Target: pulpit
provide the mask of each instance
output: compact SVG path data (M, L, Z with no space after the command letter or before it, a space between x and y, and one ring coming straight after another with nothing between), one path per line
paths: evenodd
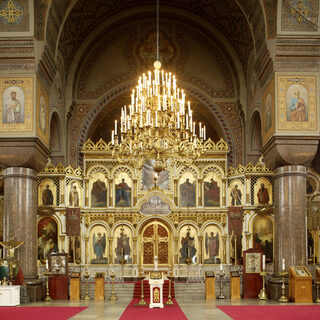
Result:
M150 301L149 308L156 308L154 307L162 308L164 307L163 300L163 288L164 280L163 273L159 271L153 271L149 273L150 294Z
M289 299L294 301L296 303L312 303L312 275L305 266L294 266L289 268Z

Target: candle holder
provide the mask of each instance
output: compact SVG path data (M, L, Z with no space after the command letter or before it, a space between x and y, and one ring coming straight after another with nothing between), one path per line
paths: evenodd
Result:
M263 272L260 272L261 277L262 275L263 284L262 288L258 296L259 300L267 300L267 297L265 287L265 278L267 274L267 272L265 271L261 271Z
M85 295L84 299L85 301L89 301L91 300L89 294L89 282L90 274L88 270L88 267L86 267L86 270L84 275L83 275L86 280L85 291Z
M123 287L124 285L124 267L127 262L127 261L124 257L124 255L120 260L119 258L119 262L121 266L122 280L123 278L122 285Z
M282 303L286 303L288 302L288 298L285 295L285 281L284 279L285 277L288 273L284 271L279 273L282 278L281 283L281 296L278 300L278 302Z
M224 299L226 298L224 294L223 293L223 285L222 278L227 274L222 270L220 270L217 274L219 277L220 282L219 283L219 289L220 291L218 297L217 295L217 299Z
M170 277L168 277L169 281L169 288L168 299L165 304L165 305L172 306L174 305L173 300L172 302L171 289L171 284L172 278Z
M319 303L320 303L319 291L320 285L320 281L316 281L316 301L314 302Z
M114 291L114 280L116 275L114 275L116 274L112 272L110 275L110 276L112 280L112 286L111 295L109 299L111 301L116 301L117 299L117 298Z
M147 304L145 300L144 299L144 288L143 290L144 285L143 280L144 282L144 276L142 276L140 280L141 282L141 295L139 303L138 302L137 306L146 306Z
M46 294L45 301L48 302L52 302L52 298L50 297L49 284L49 276L52 275L52 271L51 273L48 269L44 272L44 274L46 277Z

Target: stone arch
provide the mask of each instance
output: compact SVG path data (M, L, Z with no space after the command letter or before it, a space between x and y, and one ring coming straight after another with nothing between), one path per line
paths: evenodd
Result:
M64 144L63 133L64 131L62 125L61 119L58 113L59 112L54 111L51 116L50 123L50 140L49 142L50 156L52 163L55 165L60 164L58 163L64 164L65 161L64 156Z
M249 123L249 130L248 134L250 138L248 142L248 156L251 158L247 160L249 160L253 163L256 163L261 155L262 141L262 124L260 111L257 107L253 112Z

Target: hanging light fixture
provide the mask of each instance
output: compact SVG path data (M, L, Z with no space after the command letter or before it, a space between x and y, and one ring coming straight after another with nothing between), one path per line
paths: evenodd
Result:
M204 152L204 142L206 139L206 127L199 122L198 128L193 118L190 102L186 100L186 96L183 89L178 88L176 77L170 72L168 73L161 69L161 64L159 60L159 0L157 0L157 60L154 64L154 71L140 76L136 88L132 90L131 99L131 104L122 108L120 121L115 120L115 126L111 136L113 157L120 162L128 162L140 168L146 160L155 160L154 167L155 172L159 173L165 169L166 165L179 162L188 166Z

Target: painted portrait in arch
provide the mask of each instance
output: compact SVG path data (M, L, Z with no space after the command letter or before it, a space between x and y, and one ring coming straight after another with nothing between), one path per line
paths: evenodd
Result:
M42 261L43 263L47 258L49 253L58 251L58 228L57 223L53 218L49 217L45 217L40 220L39 220L37 229L38 235L37 234L38 240L37 239L38 251L38 260Z
M185 172L180 179L179 183L180 195L180 206L183 207L195 207L196 205L196 185L197 181L194 177L191 172Z
M203 240L204 239L203 245L204 245L203 251L203 255L204 263L207 264L218 264L222 263L223 258L222 256L223 252L222 248L223 244L220 227L219 229L216 225L210 225L205 228L203 235L204 234Z
M264 131L267 132L268 132L272 125L272 97L270 93L269 93L266 98L265 103L265 122Z
M107 207L107 193L108 195L107 188L108 182L103 173L99 172L98 172L94 174L93 179L90 180L91 191L90 196L91 194L91 207Z
M229 190L229 194L230 198L229 203L230 206L238 206L243 204L244 194L244 187L243 183L239 180L234 180L230 185Z
M273 223L271 219L265 216L261 216L263 217L258 217L254 219L253 224L253 232L252 230L253 238L253 248L261 250L266 257L266 261L268 262L272 262L273 258Z
M42 181L38 189L38 205L41 206L52 206L56 205L56 186L52 180L48 179Z
M70 207L80 207L82 204L82 193L81 188L79 182L75 181L71 181L67 187L67 190L68 197L67 199L69 208Z
M316 188L317 188L315 179L311 178L312 177L307 177L306 184L306 191L307 195L314 194L312 193L316 192Z
M308 121L308 92L306 88L299 84L295 84L290 86L289 86L287 90L287 121L294 121L299 122L304 121Z
M191 258L191 263L195 264L197 263L198 247L198 242L197 231L193 226L189 225L185 225L180 229L179 236L179 263L181 264L185 264L187 258Z
M272 204L273 199L272 198L272 185L268 179L264 178L259 178L255 184L254 187L254 204L259 205L267 205Z
M123 225L116 227L114 234L113 246L114 250L114 263L118 264L120 263L120 259L124 259L126 260L126 264L132 264L132 234L131 229L127 226Z
M221 184L221 180L217 173L215 172L211 172L206 175L206 176L203 183L204 190L203 195L204 193L204 206L207 207L219 207L220 205L220 196Z
M17 86L10 86L4 91L3 96L3 123L8 123L6 124L15 123L24 123L25 113L25 95L24 91L21 87Z
M108 262L108 241L107 230L104 226L100 225L96 225L91 229L89 239L89 244L90 260L91 264L107 264Z
M115 180L115 206L118 207L131 207L132 199L132 180L127 173L123 172L121 172Z

